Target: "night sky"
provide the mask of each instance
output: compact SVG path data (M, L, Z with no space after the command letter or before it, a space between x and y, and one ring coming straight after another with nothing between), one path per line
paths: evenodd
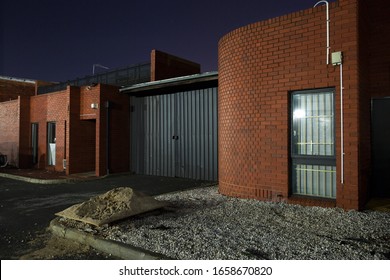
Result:
M143 0L77 0L23 0L0 0L0 75L5 76L53 81L64 81L92 74L92 65L99 63L112 69L150 60L150 51L155 48L202 64L202 72L217 70L217 52L218 40L227 33L239 27L255 22L312 7L318 0L200 0L196 1L176 0L171 1Z

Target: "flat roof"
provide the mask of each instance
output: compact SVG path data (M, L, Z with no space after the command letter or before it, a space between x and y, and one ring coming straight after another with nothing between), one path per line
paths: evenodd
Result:
M34 83L35 85L36 80L21 78L12 77L4 76L0 76L0 79L3 80L19 82L28 83Z
M217 70L212 72L207 72L199 74L195 74L191 75L172 78L161 80L142 83L133 85L126 87L121 88L119 92L126 93L139 93L147 91L152 91L162 89L180 87L188 86L196 84L211 82L218 82L218 74Z

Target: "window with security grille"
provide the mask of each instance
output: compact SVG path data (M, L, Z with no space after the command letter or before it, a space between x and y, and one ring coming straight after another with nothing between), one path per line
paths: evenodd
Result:
M324 89L322 90L301 91L292 93L291 108L292 119L291 130L292 187L292 194L329 198L336 198L336 170L335 147L334 103L334 89Z

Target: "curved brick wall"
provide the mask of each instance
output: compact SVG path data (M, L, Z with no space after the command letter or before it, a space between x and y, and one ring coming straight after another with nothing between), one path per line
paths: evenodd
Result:
M263 23L259 22L233 31L221 39L219 45L219 191L226 195L247 198L270 199L277 199L280 195L287 196L282 187L288 183L288 157L287 148L288 144L287 133L288 126L287 99L276 92L275 88L270 88L267 81L272 79L273 73L268 69L278 63L271 58L262 57L262 50L270 47L264 38Z
M326 63L326 21L324 7L318 7L249 25L235 30L223 37L219 43L219 191L223 194L237 197L279 201L286 200L302 204L334 206L337 202L295 198L289 197L289 132L290 120L289 115L290 91L331 87L339 93L339 69ZM331 3L331 28L332 50L343 50L345 61L345 73L349 78L345 80L345 98L350 104L344 106L351 117L358 114L355 103L357 92L356 50L357 36L356 0L344 0ZM358 186L356 164L358 155L354 149L348 152L350 157L345 159L345 169L349 177L343 188L338 187L337 205L346 208L358 208L356 184ZM352 117L344 122L352 132L357 130L357 122ZM356 132L345 135L345 141L357 141ZM339 114L339 104L336 100L336 114ZM340 135L338 123L336 135L338 141ZM339 164L341 159L337 158L337 173L340 169ZM337 154L341 152L336 144Z

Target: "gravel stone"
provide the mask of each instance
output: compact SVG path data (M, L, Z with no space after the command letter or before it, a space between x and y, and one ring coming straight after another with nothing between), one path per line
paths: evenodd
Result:
M157 196L157 200L168 202L171 207L127 219L119 223L104 227L97 227L92 230L101 237L126 243L177 259L288 259L358 259L366 260L390 258L390 213L373 211L347 211L337 208L308 207L283 203L267 202L226 197L218 193L217 186L202 188ZM73 222L74 227L84 227L79 223Z

